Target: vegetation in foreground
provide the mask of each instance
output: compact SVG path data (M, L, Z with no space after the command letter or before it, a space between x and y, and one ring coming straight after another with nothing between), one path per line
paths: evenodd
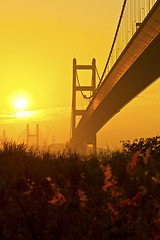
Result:
M57 156L53 155L48 152L41 154L33 150L28 150L25 145L17 145L13 143L5 143L0 150L0 239L5 240L62 240L80 240L135 239L143 240L154 239L160 239L160 137L158 137L136 140L132 143L128 141L122 143L124 150L111 153L103 153L96 155L83 156L67 151Z

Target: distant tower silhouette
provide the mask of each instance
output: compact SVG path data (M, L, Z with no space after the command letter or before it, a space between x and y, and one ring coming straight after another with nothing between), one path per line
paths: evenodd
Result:
M34 138L32 137L36 138L36 140L37 144L36 144L38 148L39 144L39 125L37 124L36 130L36 134L29 134L29 124L27 124L27 147L29 144L29 138Z

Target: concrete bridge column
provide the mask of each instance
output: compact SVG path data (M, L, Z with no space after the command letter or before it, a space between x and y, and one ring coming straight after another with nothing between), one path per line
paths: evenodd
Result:
M93 138L93 153L96 153L97 147L97 142L96 133Z

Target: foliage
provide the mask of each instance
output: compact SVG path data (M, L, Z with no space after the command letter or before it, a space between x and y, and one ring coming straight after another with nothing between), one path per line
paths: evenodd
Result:
M14 143L5 143L0 150L0 223L1 228L0 235L0 239L5 240L15 239L24 240L60 240L58 239L67 240L75 239L79 240L120 239L160 239L160 152L159 148L160 140L160 136L155 138L135 140L133 143L127 142L123 142L123 148L122 152L118 151L111 153L103 153L96 155L83 156L69 151L63 153L56 156L48 152L41 154L33 149L28 149L24 144L18 145Z

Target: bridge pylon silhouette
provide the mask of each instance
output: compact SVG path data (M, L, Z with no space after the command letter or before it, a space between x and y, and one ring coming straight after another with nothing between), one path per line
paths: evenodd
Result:
M72 120L71 124L72 140L71 144L72 146L75 150L83 152L87 146L89 144L93 145L93 151L96 151L96 134L89 134L91 135L89 139L86 141L81 141L77 135L76 134L76 120L77 116L81 116L82 117L85 112L85 109L77 109L76 98L77 100L77 93L79 90L82 94L83 96L83 91L87 92L91 92L93 96L96 88L96 61L93 57L92 64L93 65L78 65L76 60L74 57L73 62L73 86L72 105ZM91 84L90 86L84 85L86 86L80 86L79 79L78 80L77 70L91 70L92 72L92 79ZM78 86L77 84L78 82ZM76 135L76 139L75 137Z
M27 124L27 137L26 135L27 138L26 143L27 141L27 146L29 146L29 139L32 138L36 138L36 146L39 147L39 126L37 123L36 129L36 133L34 134L30 134L29 131L29 124Z

